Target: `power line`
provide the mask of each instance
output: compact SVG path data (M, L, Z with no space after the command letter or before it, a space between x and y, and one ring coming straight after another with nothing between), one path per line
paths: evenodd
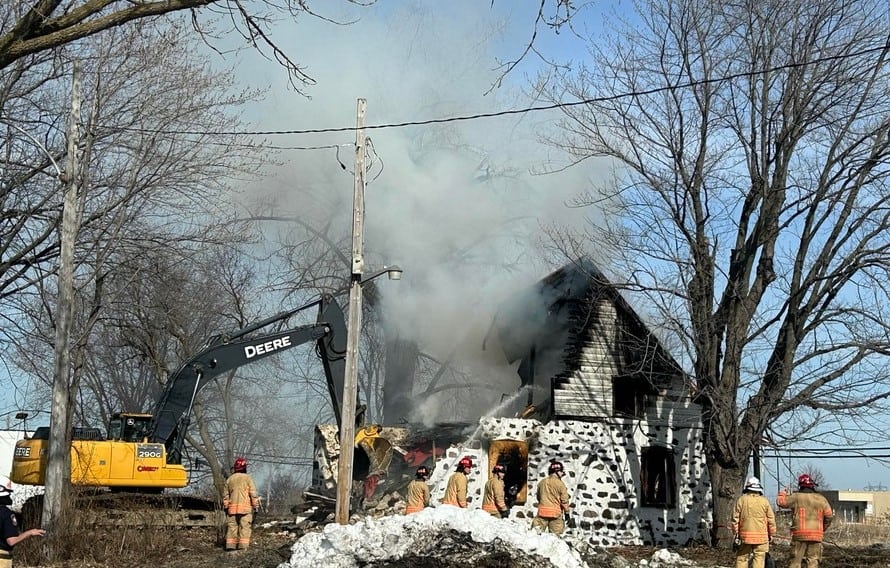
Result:
M885 459L890 458L890 454L879 454L871 455L867 454L855 455L828 455L820 454L816 455L804 454L770 454L770 457L774 457L784 459L799 459L807 457L810 457L822 459Z
M868 446L860 448L850 447L834 447L812 448L775 448L761 447L761 451L765 453L770 453L777 451L787 453L827 453L844 452L849 453L873 451L890 451L890 447L886 446Z
M890 49L890 42L882 45L849 53L822 57L810 61L780 65L761 70L741 72L710 79L692 81L637 91L632 91L601 97L595 97L576 101L556 103L466 115L429 119L377 124L364 126L364 130L379 130L467 121L537 112L644 96L760 75L786 70L853 58ZM355 126L326 128L250 131L212 131L147 129L132 127L115 127L122 130L151 133L190 135L234 135L257 136L291 135L353 132L357 130ZM320 149L316 147L294 147L293 149Z
M790 449L781 449L762 451L762 458L791 459L797 460L809 458L820 459L885 459L890 458L890 454L884 453L869 453L872 451L881 451L885 452L889 448L859 449L851 448L847 449L816 449L808 451L801 451Z

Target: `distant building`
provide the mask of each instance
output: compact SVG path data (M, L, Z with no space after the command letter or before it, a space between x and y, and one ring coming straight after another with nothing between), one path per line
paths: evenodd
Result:
M876 492L843 490L826 490L820 491L828 500L837 519L850 523L870 523L890 520L890 491L880 491Z

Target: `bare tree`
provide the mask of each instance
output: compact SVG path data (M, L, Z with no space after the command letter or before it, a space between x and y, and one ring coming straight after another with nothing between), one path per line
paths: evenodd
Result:
M623 254L615 266L616 277L629 290L644 293L659 311L659 323L685 346L704 420L704 443L714 496L715 535L727 544L732 498L740 491L752 451L767 430L777 445L808 438L849 443L844 437L878 432L872 419L883 414L890 387L886 358L890 350L890 319L887 282L890 265L890 167L890 101L887 97L889 44L884 2L820 0L798 4L767 2L720 3L653 0L639 3L638 19L609 36L591 38L592 64L554 75L543 88L554 101L584 100L563 107L562 134L550 139L579 160L604 156L615 164L614 186L598 188L583 200L607 208L611 214L602 226L591 227L590 238Z
M72 279L78 305L71 349L65 349L72 365L55 366L54 401L62 390L69 401L76 401L83 368L90 349L89 336L103 309L118 299L103 286L122 259L153 256L174 244L181 250L188 250L187 243L221 243L219 232L207 223L225 201L226 179L251 172L258 164L253 143L233 145L236 135L163 137L157 131L178 124L202 124L209 130L233 130L238 121L231 110L251 97L252 93L227 93L226 74L212 74L190 55L182 30L141 26L137 28L114 30L78 47L77 58L86 69L88 110L77 117L86 133L82 139L69 138L68 145L83 147L83 167L67 175L75 177L83 218L78 232L66 238L73 241L77 270ZM57 255L60 189L55 181L29 175L9 177L4 195L12 201L29 205L7 213L3 249L15 251L4 265L7 286L15 292L4 297L4 304L13 308L10 319L16 326L6 334L29 352L39 345L34 338L48 338L64 312L58 300L63 288L53 286L54 259ZM52 106L66 90L64 82L36 82L39 88L5 100L4 109L20 108L19 122L32 118L30 129L43 128L48 147L61 143L51 121ZM51 445L61 442L53 466L60 465L58 455L67 457L67 438L73 406L62 412L53 404ZM46 506L60 504L67 485L48 475ZM20 77L39 75L55 68L50 63L22 70ZM43 518L47 526L54 527L59 510L51 510ZM189 212L203 221L183 224L182 212ZM22 357L23 361L34 369L40 357ZM128 45L128 50L119 50L120 43Z
M211 21L201 15L222 15L249 44L285 67L295 88L314 83L302 67L277 45L271 35L270 28L277 16L294 20L299 14L316 15L305 0L246 2L238 0L126 0L11 0L5 3L0 18L0 70L33 55L56 49L107 30L141 20L152 20L167 14L189 11L196 31L209 41L217 33ZM376 0L344 0L359 7L374 4Z

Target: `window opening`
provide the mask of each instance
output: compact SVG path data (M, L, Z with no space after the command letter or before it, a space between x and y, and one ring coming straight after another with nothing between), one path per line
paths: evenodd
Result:
M642 448L640 473L641 479L641 507L653 507L674 508L676 504L676 485L675 462L673 450L668 448L657 446Z

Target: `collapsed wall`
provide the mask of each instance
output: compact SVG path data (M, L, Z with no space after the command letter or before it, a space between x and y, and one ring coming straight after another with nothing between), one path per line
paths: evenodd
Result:
M475 466L468 479L468 508L481 508L484 485L495 463L506 464L511 518L531 521L536 511L535 490L539 481L545 478L551 459L563 462L566 472L564 479L573 503L565 534L597 546L655 545L683 545L706 537L711 521L711 488L697 431L691 428L649 427L647 434L633 419L622 423L558 420L545 423L530 419L482 418L475 428L464 428L462 438L448 442L431 437L431 431L425 431L423 438L434 451L417 454L411 446L412 435L408 429L383 429L382 435L398 435L403 446L396 445L381 491L402 491L413 476L413 468L422 463L431 467L431 506L439 506L449 477L462 457L471 456ZM335 429L319 427L316 439L316 486L333 490L336 483L336 459L340 453ZM448 438L454 438L456 431L449 431Z

